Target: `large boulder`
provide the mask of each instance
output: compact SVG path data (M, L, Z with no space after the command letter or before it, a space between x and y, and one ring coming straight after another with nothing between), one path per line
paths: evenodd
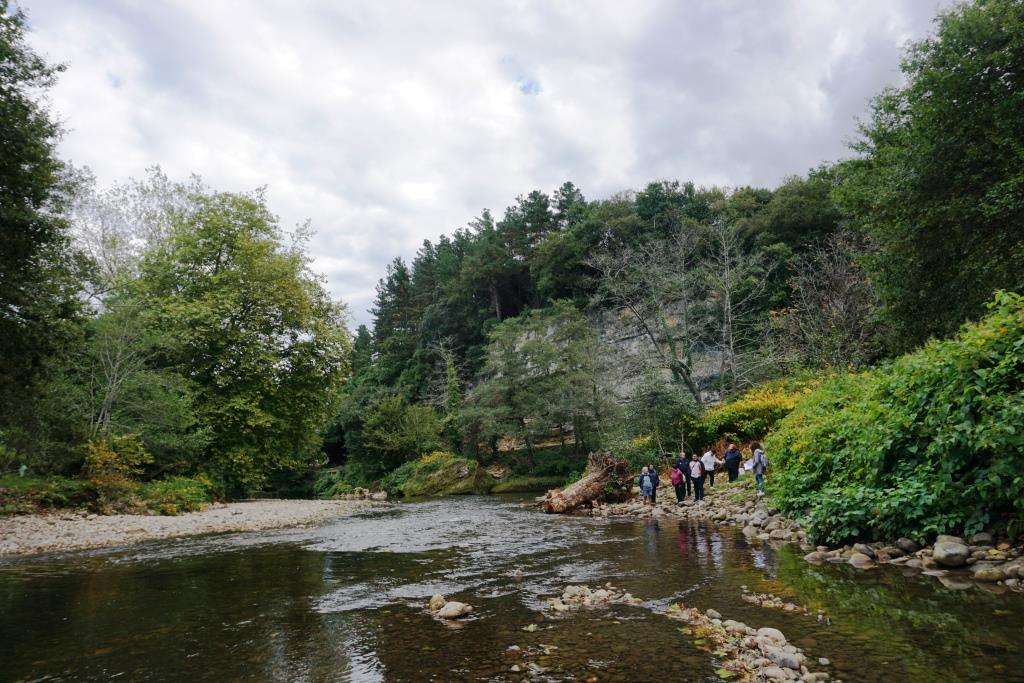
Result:
M933 559L940 566L952 568L960 567L965 565L970 554L968 546L961 542L954 540L942 540L935 543L933 550Z
M849 558L849 563L855 567L860 568L869 568L875 565L872 558L867 555L860 552L853 552Z
M756 635L759 641L763 638L768 640L779 646L785 645L787 642L783 633L777 629L769 627L762 627L757 630Z
M904 537L900 537L895 543L902 551L908 554L912 554L918 551L920 547L916 542L911 539Z

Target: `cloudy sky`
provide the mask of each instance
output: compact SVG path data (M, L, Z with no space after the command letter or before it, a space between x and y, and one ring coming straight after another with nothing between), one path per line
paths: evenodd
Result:
M573 180L590 199L664 178L693 179L699 184L768 184L844 154L869 97L885 85L899 82L898 62L903 44L930 32L932 16L949 0L723 0L531 2L394 2L163 0L21 0L33 27L32 44L49 59L69 65L50 99L68 129L61 153L74 164L90 166L103 186L138 176L157 163L173 178L196 173L215 189L242 190L267 185L271 207L288 227L310 217L317 233L312 244L317 266L360 323L386 262L396 255L411 257L422 242L464 225L487 206L500 214L516 195Z

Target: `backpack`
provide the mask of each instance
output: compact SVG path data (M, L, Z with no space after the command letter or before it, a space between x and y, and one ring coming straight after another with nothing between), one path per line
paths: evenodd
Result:
M678 468L672 468L670 475L670 479L673 486L677 486L681 484L683 480L683 476Z

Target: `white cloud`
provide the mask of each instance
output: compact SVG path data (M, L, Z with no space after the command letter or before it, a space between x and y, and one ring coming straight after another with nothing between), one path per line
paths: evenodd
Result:
M375 282L393 255L411 256L422 242L461 226L486 206L499 213L521 192L552 189L569 178L593 198L666 176L721 184L771 183L842 154L870 95L897 79L901 44L924 34L940 2L914 0L857 2L612 2L376 3L186 1L157 3L38 0L22 3L30 15L36 49L69 67L52 93L52 102L69 129L61 152L76 164L90 165L103 185L140 175L145 167L158 163L174 178L198 172L210 186L233 191L267 185L271 206L288 226L310 217L317 232L311 247L335 294L347 300L357 321L364 321Z

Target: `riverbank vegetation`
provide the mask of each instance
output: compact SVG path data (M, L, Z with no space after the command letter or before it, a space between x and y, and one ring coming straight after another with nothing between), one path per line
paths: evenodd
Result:
M284 492L334 498L366 486L405 496L549 487L581 474L590 452L611 451L636 466L733 440L744 443L777 431L768 444L776 469L771 492L786 509L809 514L824 538L893 533L911 524L932 531L991 524L1020 482L1005 475L1021 424L1019 383L1007 380L969 389L999 407L1005 436L976 432L978 402L931 382L982 381L967 349L985 331L989 352L1013 347L1024 271L1023 56L1020 0L976 0L940 15L934 35L909 47L901 67L906 81L874 98L849 157L789 178L776 187L721 187L665 179L603 198L589 198L573 182L517 196L500 216L486 209L459 230L423 244L411 262L395 258L377 285L371 323L348 332L344 305L330 298L305 249L309 228L283 229L260 193L219 193L197 179L176 183L159 172L106 191L55 156L60 129L38 96L62 70L41 61L24 43L25 19L4 7L2 36L12 68L1 70L4 136L23 140L0 166L5 249L1 265L0 473L40 482L39 506L73 499L62 482L80 482L96 509L113 510L140 500L151 510L182 511L211 498ZM922 499L959 486L961 469L982 464L950 508ZM933 424L950 405L963 407L962 428ZM948 342L930 342L981 318L998 290L990 317Z

